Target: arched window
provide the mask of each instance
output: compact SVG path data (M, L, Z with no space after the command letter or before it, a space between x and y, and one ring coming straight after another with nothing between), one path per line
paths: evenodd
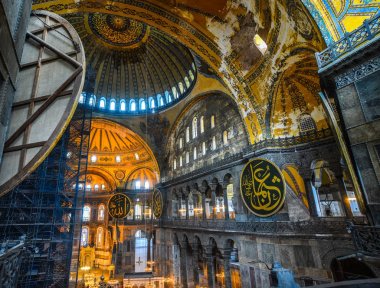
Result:
M103 246L103 236L104 232L102 227L98 227L97 232L97 247L99 248Z
M89 205L85 205L83 209L83 218L82 216L83 221L90 221L91 211L91 209Z
M157 96L158 104L159 107L164 106L164 101L162 96L160 95L162 94L158 94Z
M184 93L184 87L182 82L180 82L178 83L179 89L179 90L181 94Z
M211 117L211 128L214 128L215 126L215 117L213 114Z
M204 133L204 116L201 116L200 121L200 133Z
M115 158L116 163L120 163L121 161L121 156L119 155L118 154Z
M223 133L223 144L226 145L228 144L228 133L226 129Z
M216 150L216 138L214 135L212 138L212 150Z
M91 158L91 162L94 163L97 161L97 156L96 155L92 155Z
M196 160L197 158L197 149L198 148L194 147L193 152L193 159Z
M180 138L179 141L179 149L182 149L183 147L183 138Z
M197 127L198 123L197 121L197 117L195 117L193 118L192 129L193 139L197 137L197 130L198 132Z
M183 161L182 156L180 156L179 161L179 166L182 167L183 165Z
M106 105L106 99L103 97L102 97L99 102L99 107L100 109L104 109Z
M165 91L165 94L166 102L169 103L172 101L172 98L169 92L167 91Z
M154 97L150 97L149 103L149 107L152 109L156 108L155 107L155 102L153 98Z
M103 221L105 216L105 207L102 203L100 206L99 204L98 213L98 221Z
M193 61L192 65L191 65L193 70L195 71L195 63Z
M176 87L172 87L172 92L175 99L179 98L178 97L178 93Z
M93 95L92 95L89 100L89 106L95 106L96 102L96 97Z
M135 153L135 159L138 160L139 160L139 155L136 151Z
M315 131L316 129L316 125L311 115L307 114L302 114L299 118L299 125L300 133L303 134L304 134L311 131Z
M83 227L81 233L81 245L84 246L88 245L89 232L89 228L87 227Z
M202 142L202 155L206 155L206 143L204 142Z
M173 169L176 170L177 166L177 162L176 157L173 162Z
M141 184L140 180L137 180L135 183L135 189L141 189Z
M190 69L189 71L189 75L191 80L193 81L194 79L194 75L192 71Z
M120 111L126 111L126 102L123 98L120 102Z
M115 111L116 107L116 103L115 99L111 99L110 102L110 109L111 111Z
M145 110L146 108L146 103L144 99L142 99L140 103L140 110Z
M186 129L186 143L189 142L190 138L190 129L188 126Z
M267 45L263 39L257 34L254 37L254 43L255 45L259 50L263 55L265 53L267 49Z
M190 82L187 76L186 75L184 79L186 87L189 88L190 88Z
M136 104L135 100L130 100L130 111L136 111Z
M99 185L97 184L94 185L94 189L97 193L99 190Z
M147 189L151 188L150 187L150 184L148 180L146 180L144 184L144 188Z
M83 103L81 104L85 103L85 98L86 100L85 93L81 93L79 100L79 103Z
M190 163L189 162L189 152L186 152L186 164Z

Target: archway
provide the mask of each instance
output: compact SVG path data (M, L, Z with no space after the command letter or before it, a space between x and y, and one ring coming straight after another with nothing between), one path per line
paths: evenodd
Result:
M354 257L348 258L340 257L342 258L335 258L331 263L331 270L335 281L357 280L362 279L376 278L376 276L372 270L362 261Z

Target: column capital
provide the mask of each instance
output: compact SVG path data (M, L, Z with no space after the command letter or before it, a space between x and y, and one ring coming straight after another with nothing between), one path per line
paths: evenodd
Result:
M219 184L217 183L213 183L209 184L210 188L212 191L213 192L215 192Z

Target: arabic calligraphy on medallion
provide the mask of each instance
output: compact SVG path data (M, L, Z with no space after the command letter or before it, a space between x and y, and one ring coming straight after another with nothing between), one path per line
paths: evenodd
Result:
M262 217L267 217L272 215L279 211L284 203L286 191L284 178L279 168L271 162L265 159L257 158L258 159L251 160L244 168L241 175L240 189L242 198L247 208L256 215Z
M161 190L155 189L153 193L153 197L152 201L153 205L153 213L156 218L160 218L162 214L163 208L163 200L162 195L160 191Z
M124 218L129 214L131 206L131 201L128 196L124 195L126 194L117 193L112 196L109 200L108 205L108 211L110 215L114 218L118 218L119 219Z

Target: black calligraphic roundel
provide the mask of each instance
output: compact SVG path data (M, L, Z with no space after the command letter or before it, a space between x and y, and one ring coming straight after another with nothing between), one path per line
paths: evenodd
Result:
M129 214L131 207L131 201L129 197L124 194L120 193L119 193L112 195L109 200L108 205L108 209L109 215L115 218L119 219L124 218Z
M280 210L285 200L286 188L284 178L279 168L273 163L265 159L256 158L258 159L251 160L244 168L241 175L240 189L242 198L246 206L251 212L260 217L267 217L274 214Z
M163 208L163 200L162 195L160 191L161 190L155 189L153 193L152 205L153 209L153 213L156 218L160 218L162 214Z

